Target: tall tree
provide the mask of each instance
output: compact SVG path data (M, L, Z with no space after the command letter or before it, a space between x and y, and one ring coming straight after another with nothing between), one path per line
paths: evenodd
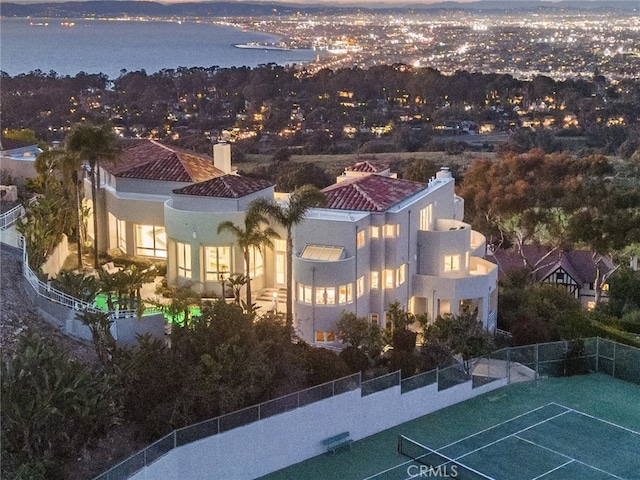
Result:
M273 219L286 230L286 253L287 257L286 274L286 286L287 290L286 309L286 324L287 328L292 329L293 325L293 305L292 301L293 295L293 228L302 221L305 215L310 208L323 205L326 200L324 194L314 186L306 185L295 190L290 196L286 203L278 203L274 200L263 198L252 201L252 208L267 215Z
M245 215L243 226L239 226L228 220L220 223L217 230L218 234L226 231L231 233L235 238L236 242L243 252L245 267L245 273L247 281L246 286L246 310L251 312L252 306L250 268L251 249L256 248L262 253L265 247L273 248L272 238L279 238L279 235L269 226L267 218L257 209L250 205Z
M65 141L65 147L66 151L77 156L82 160L87 162L89 168L93 205L93 215L94 237L93 241L94 259L94 266L97 270L99 266L98 256L99 252L98 237L98 216L97 183L99 180L99 170L101 162L114 162L120 150L118 143L117 138L109 125L96 126L84 123L75 125Z

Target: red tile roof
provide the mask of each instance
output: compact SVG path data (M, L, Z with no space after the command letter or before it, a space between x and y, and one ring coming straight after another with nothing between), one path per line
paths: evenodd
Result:
M261 190L271 187L274 184L266 180L248 177L243 177L231 174L227 174L209 180L173 190L173 194L179 194L199 196L229 198L240 198L255 192Z
M377 212L382 212L422 190L427 188L427 185L410 181L375 175L370 175L364 177L356 178L335 184L322 190L326 197L326 208L346 210L351 210Z
M368 161L361 161L363 162L358 162L354 165L346 167L345 171L353 172L372 173L377 173L388 169L389 167L388 165L378 164L374 164Z
M116 177L177 182L201 182L217 176L224 175L223 171L213 166L213 158L167 146L153 140L145 141L123 151L114 165L105 165L104 168Z

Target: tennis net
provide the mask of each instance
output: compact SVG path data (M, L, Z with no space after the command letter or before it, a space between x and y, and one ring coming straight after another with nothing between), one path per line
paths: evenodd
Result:
M412 477L421 478L427 478L435 476L446 476L462 480L494 480L493 478L429 448L403 435L399 435L398 440L398 453L399 453L423 465L423 467L416 467L415 472L411 472Z

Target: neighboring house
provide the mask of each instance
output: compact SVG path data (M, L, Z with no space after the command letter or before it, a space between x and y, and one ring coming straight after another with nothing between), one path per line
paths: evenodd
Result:
M596 296L595 283L597 274L592 252L584 250L552 250L547 247L535 245L523 245L523 254L526 262L518 252L511 250L497 250L487 258L498 264L501 278L507 277L516 272L526 270L531 271L537 281L545 283L552 283L566 289L569 294L580 301L583 307L590 310L596 307ZM605 278L615 271L616 267L607 257L598 257L598 265L601 273ZM602 289L600 301L606 299L609 285L605 283Z
M411 312L428 314L430 318L464 309L474 312L488 329L496 329L497 267L484 259L485 238L462 221L464 201L454 193L454 180L446 168L427 184L398 180L385 169L378 174L355 175L323 190L328 201L324 207L310 209L305 219L294 228L293 298L295 325L298 335L308 343L339 346L335 333L335 325L343 311L353 312L385 327L387 306L396 300ZM243 254L228 231L217 235L218 224L227 219L242 227L248 204L255 198L276 198L273 185L266 181L232 174L228 145L214 147L217 169L211 159L171 149L157 142L147 142L125 152L119 166L105 168L103 193L105 234L109 248L117 247L130 254L167 259L167 277L169 285L191 285L195 290L219 293L229 274L245 272ZM283 237L274 241L274 250L251 250L250 274L256 298L263 291L282 291L286 285L286 234L278 225L272 225ZM194 165L199 165L199 174L194 174Z
M354 178L359 178L370 175L379 175L388 177L397 178L397 174L391 172L388 164L373 163L368 161L361 161L352 166L346 167L343 173L335 179L337 183Z
M0 139L0 170L2 173L2 181L6 181L10 179L10 183L16 185L20 188L24 187L25 178L32 178L37 176L35 168L35 162L36 158L42 151L37 145L2 137Z

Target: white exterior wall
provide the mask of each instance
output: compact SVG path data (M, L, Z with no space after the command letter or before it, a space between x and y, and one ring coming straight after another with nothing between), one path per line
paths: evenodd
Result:
M167 480L206 480L221 479L228 480L256 478L324 453L322 440L345 431L349 432L352 439L359 440L440 409L507 385L506 378L472 390L470 381L439 392L435 384L401 394L399 386L394 387L363 397L358 389L336 396L174 449L154 463L130 478L136 480L148 480L161 478Z

